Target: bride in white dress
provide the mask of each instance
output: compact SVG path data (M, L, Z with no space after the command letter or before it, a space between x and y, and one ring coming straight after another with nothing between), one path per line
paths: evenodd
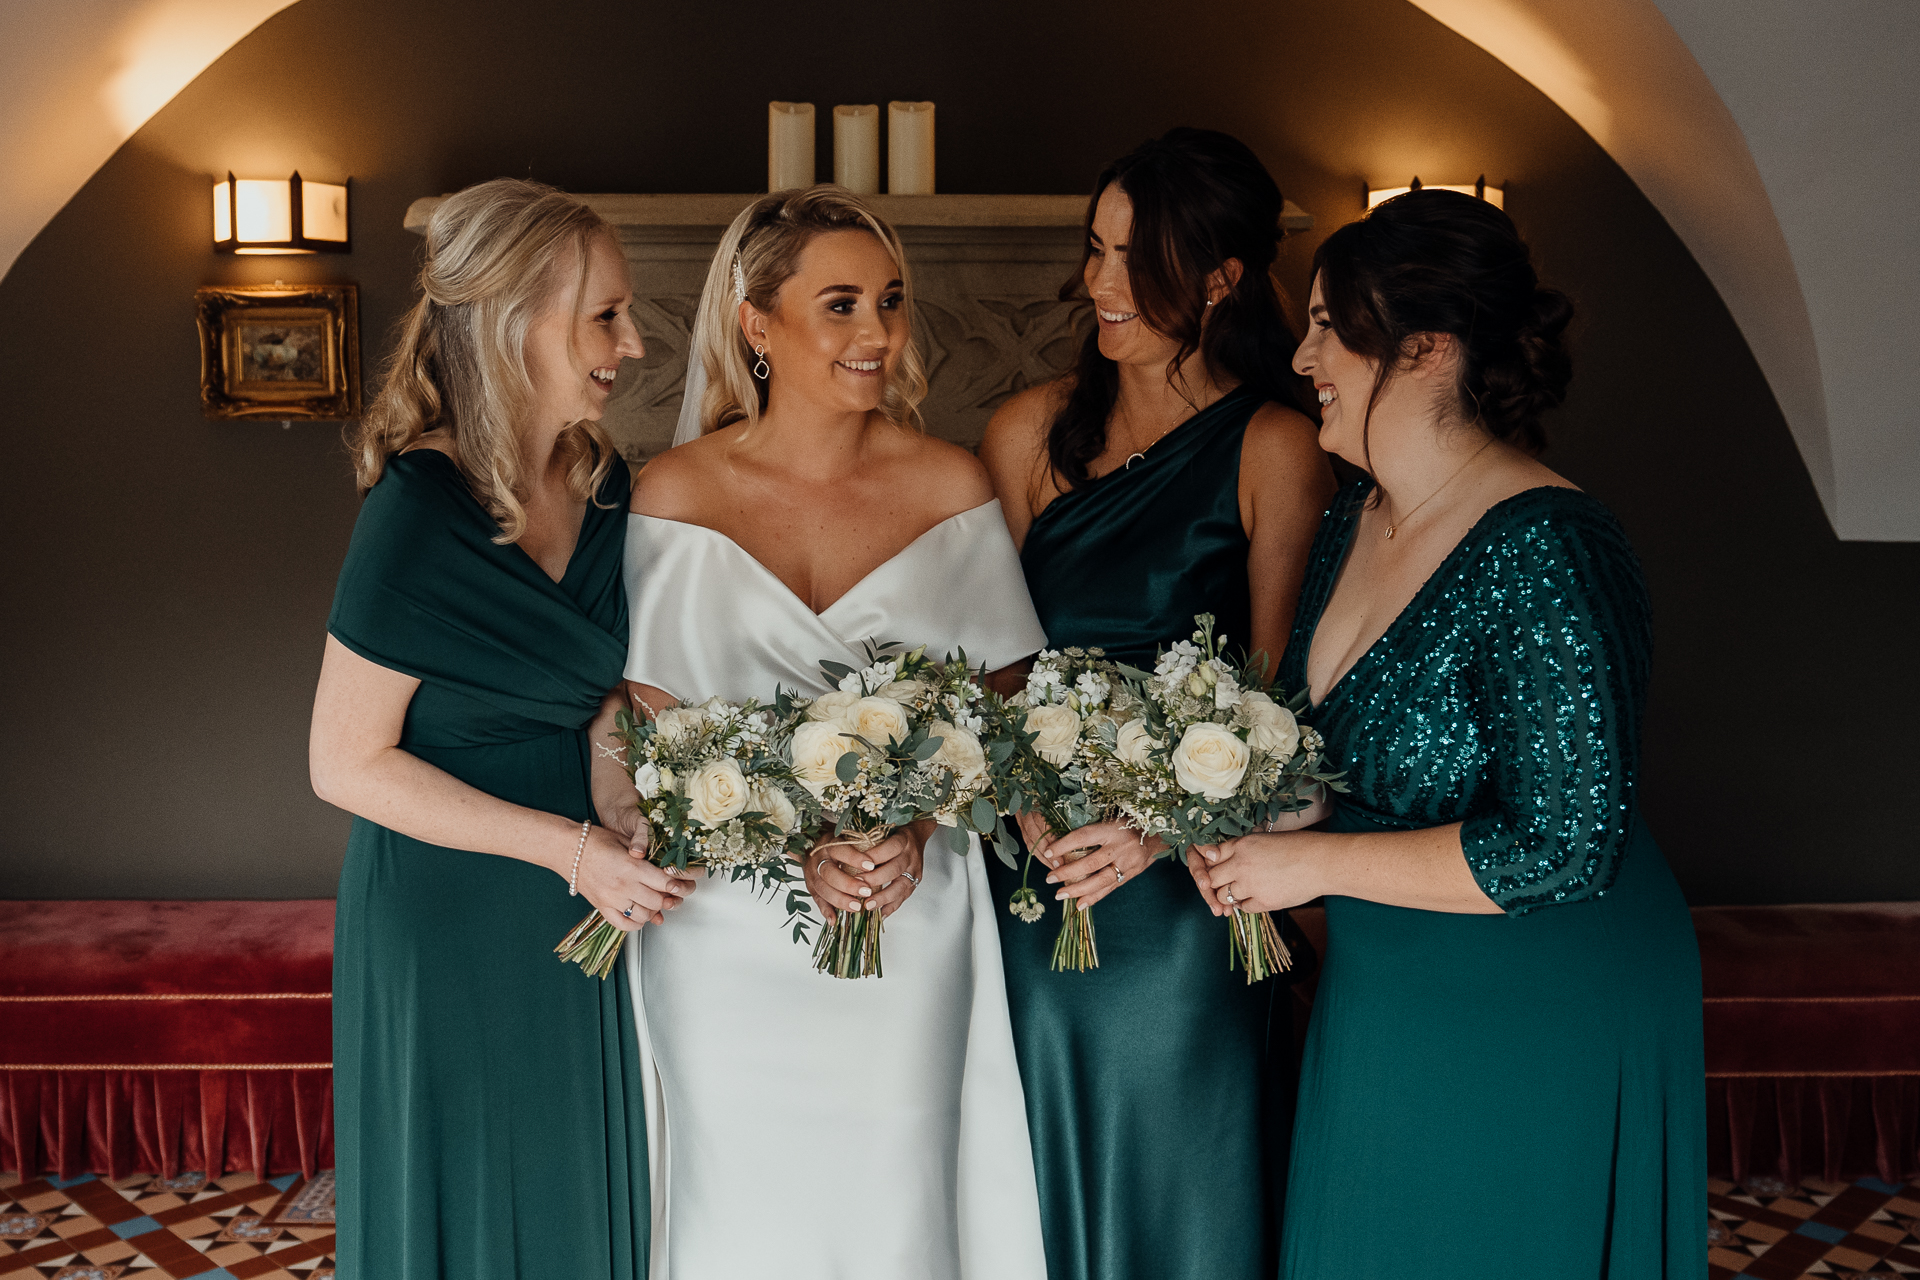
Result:
M977 840L963 857L909 828L862 855L845 846L808 856L806 881L821 906L884 913L885 978L849 981L822 975L784 927L781 907L724 878L710 879L627 949L647 1086L654 1215L651 1279L1045 1280L1044 1258L1024 1102L1013 1050L992 904ZM693 351L706 379L691 378L682 434L705 433L654 460L636 478L625 558L632 638L626 674L632 694L656 709L682 698L771 696L778 684L813 696L829 691L821 659L864 665L863 641L893 640L1003 668L1045 644L986 471L966 451L907 426L927 383L911 343L909 281L897 236L845 191L823 187L765 197L734 222L709 274Z

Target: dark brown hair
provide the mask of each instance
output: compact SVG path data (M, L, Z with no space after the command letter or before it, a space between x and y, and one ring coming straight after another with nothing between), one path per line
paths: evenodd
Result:
M1133 218L1126 255L1134 306L1147 326L1178 343L1166 373L1170 383L1183 361L1197 352L1210 374L1234 379L1289 407L1305 408L1302 384L1288 366L1299 339L1286 318L1272 269L1282 231L1283 197L1269 173L1248 146L1223 132L1182 127L1141 145L1100 172L1087 206L1082 268L1060 291L1062 301L1087 302L1084 275L1098 200L1110 184L1117 184L1132 203ZM1099 353L1097 325L1083 340L1067 399L1050 427L1047 445L1051 467L1068 489L1087 483L1090 465L1107 447L1107 422L1118 394L1116 363ZM1207 314L1206 279L1232 258L1242 263L1241 276Z
M1392 376L1403 367L1419 334L1450 334L1458 341L1459 363L1455 392L1460 418L1534 455L1546 446L1540 415L1564 401L1573 366L1561 338L1574 312L1566 294L1540 286L1527 247L1509 216L1488 202L1462 193L1422 188L1384 202L1360 220L1339 228L1315 251L1312 266L1333 331L1345 348L1379 365L1367 416Z

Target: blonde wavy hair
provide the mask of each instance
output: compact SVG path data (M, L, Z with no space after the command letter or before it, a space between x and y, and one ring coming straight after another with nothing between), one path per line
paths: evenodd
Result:
M764 314L773 314L779 289L797 273L801 252L815 236L830 231L863 230L875 236L889 252L902 284L901 313L908 326L908 340L887 381L879 411L896 426L921 428L919 406L929 391L924 362L912 335L914 290L904 251L896 231L850 191L831 183L770 193L751 204L731 223L711 263L690 345L690 357L704 361L707 383L699 411L702 435L739 422L754 427L767 405L767 381L753 376L756 358L740 326L735 264L747 301Z
M426 257L418 278L420 297L403 321L383 386L349 440L361 492L377 483L391 457L415 444L428 430L445 429L451 439L453 459L474 495L499 524L498 544L514 543L526 530L524 499L530 491L515 428L531 410L534 390L525 359L528 333L535 320L568 297L564 284L570 272L574 308L585 285L591 239L613 233L600 217L578 200L542 183L503 178L480 183L446 198L432 214L425 233ZM599 423L581 420L564 429L555 447L567 465L567 488L574 497L592 502L617 453Z

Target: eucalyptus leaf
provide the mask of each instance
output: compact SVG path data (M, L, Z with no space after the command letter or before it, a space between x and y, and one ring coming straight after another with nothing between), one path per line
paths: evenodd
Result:
M850 785L856 781L859 773L859 763L860 757L858 752L848 751L839 758L836 764L835 771L837 776L842 783Z
M957 824L951 827L942 826L938 829L945 842L947 848L950 852L963 855L967 852L969 845L968 832Z
M984 796L976 799L972 804L969 815L973 828L978 831L985 832L993 829L998 817L992 802Z

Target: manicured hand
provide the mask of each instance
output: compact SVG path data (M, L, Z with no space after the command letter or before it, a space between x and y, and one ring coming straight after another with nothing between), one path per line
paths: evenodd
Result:
M807 887L816 902L835 911L879 910L885 920L911 895L924 870L924 845L933 825L930 819L898 829L872 848L862 853L830 834L824 834L807 857L804 871Z
M1158 837L1144 838L1136 829L1114 822L1102 822L1083 827L1063 835L1046 838L1034 847L1036 855L1051 868L1046 882L1063 886L1055 893L1055 900L1074 899L1086 909L1145 872L1165 846Z
M694 889L695 881L684 873L670 872L635 854L627 837L600 825L592 828L581 858L577 887L607 922L626 932L636 931L647 923L664 923L664 913L673 909Z
M1316 866L1312 858L1316 841L1323 839L1317 832L1248 835L1213 846L1196 847L1193 853L1206 863L1204 894L1211 889L1210 904L1219 915L1234 907L1249 912L1273 911L1300 905L1324 894ZM1196 882L1201 879L1201 872L1195 869Z

